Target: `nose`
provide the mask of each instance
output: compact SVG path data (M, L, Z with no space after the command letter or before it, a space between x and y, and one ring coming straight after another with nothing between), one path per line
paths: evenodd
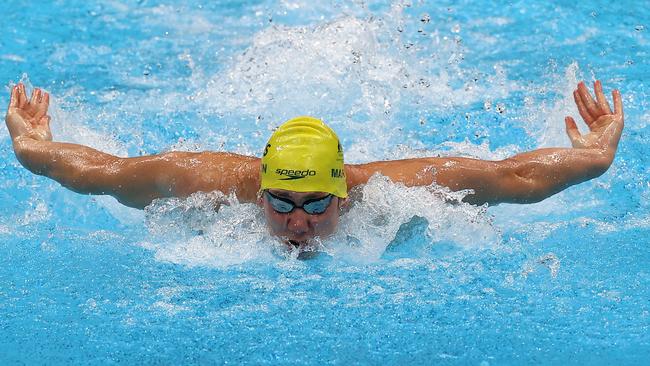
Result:
M309 232L310 227L309 218L308 214L301 209L296 209L289 214L288 219L287 227L292 233L299 234L303 234Z

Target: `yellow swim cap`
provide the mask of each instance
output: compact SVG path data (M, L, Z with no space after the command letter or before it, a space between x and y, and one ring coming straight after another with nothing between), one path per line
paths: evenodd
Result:
M272 188L301 192L326 192L342 198L347 197L347 189L342 148L336 133L322 121L312 117L300 116L287 121L274 132L265 147L261 163L261 190Z

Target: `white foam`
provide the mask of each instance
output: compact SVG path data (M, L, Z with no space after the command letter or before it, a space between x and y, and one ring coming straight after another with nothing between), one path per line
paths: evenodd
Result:
M504 66L496 65L494 74L487 77L479 83L467 80L474 70L463 70L461 59L450 64L446 58L463 52L462 43L450 38L431 35L431 42L424 42L407 49L396 24L404 20L400 6L380 18L361 19L353 16L348 16L310 26L270 26L254 36L249 47L221 72L210 76L207 87L198 85L191 102L205 107L212 113L233 118L245 115L248 121L256 120L263 130L270 131L284 120L297 115L311 114L327 120L340 134L356 136L366 142L361 155L377 158L381 156L385 148L405 139L396 122L403 114L424 113L430 110L442 111L483 101L487 97L497 101L519 87L509 80ZM352 147L345 149L355 155L354 141Z
M324 240L325 251L331 255L362 262L378 260L395 237L401 226L416 217L424 218L428 224L426 234L431 244L442 241L455 243L461 247L491 247L500 242L500 236L485 208L462 203L451 204L447 201L459 202L467 192L453 192L440 187L408 187L391 182L388 178L376 175L362 189L362 199L351 207L349 212L342 216L340 227L332 239Z
M255 204L240 204L233 195L228 197L218 192L208 193L199 192L184 200L175 198L157 200L146 208L146 221L152 237L149 241L141 244L145 247L154 250L156 259L193 266L199 265L221 267L256 260L267 260L273 257L273 250L276 240L269 236L260 210Z
M376 176L361 190L360 199L352 204L350 210L342 215L339 230L331 237L316 241L318 249L335 258L361 263L378 261L403 224L410 222L416 216L426 219L428 226L424 240L429 241L429 247L441 241L454 243L463 248L492 246L500 241L500 236L485 208L461 203L450 204L446 201L459 201L465 193L454 192L438 187L407 187L390 182L386 177ZM256 204L241 204L233 197L214 192L195 194L184 200L175 198L158 200L146 208L147 222L152 238L140 245L155 252L156 259L191 266L223 267L251 261L275 261L296 258L297 252L287 252L283 244L269 234L261 209ZM215 207L224 202L217 212Z

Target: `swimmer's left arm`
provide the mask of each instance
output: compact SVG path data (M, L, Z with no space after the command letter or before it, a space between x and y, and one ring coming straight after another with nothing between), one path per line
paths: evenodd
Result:
M616 90L612 92L615 108L612 112L604 96L600 82L596 81L595 88L596 99L592 98L584 83L580 83L573 95L581 116L591 131L584 135L580 134L572 117L566 117L565 121L567 133L574 148L546 148L520 154L501 161L489 161L466 158L427 158L380 162L347 166L349 188L364 183L375 173L383 174L396 182L401 182L408 186L425 186L433 183L450 188L455 191L468 189L474 192L465 196L464 201L472 204L525 203L538 202L571 186L597 177L606 172L613 160L624 125L623 108L620 93Z

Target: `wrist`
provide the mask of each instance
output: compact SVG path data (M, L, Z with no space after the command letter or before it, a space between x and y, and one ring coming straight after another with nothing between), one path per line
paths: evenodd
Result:
M598 149L594 151L594 156L591 160L598 175L604 174L609 168L613 162L615 153L607 149Z
M12 139L12 143L14 151L17 156L22 154L26 149L27 145L31 142L28 140L33 140L28 137L23 135L19 135L21 136L17 136Z
M31 153L34 149L35 145L38 141L30 137L25 135L21 135L13 139L12 142L14 151L17 158L26 168L29 164L29 157Z

